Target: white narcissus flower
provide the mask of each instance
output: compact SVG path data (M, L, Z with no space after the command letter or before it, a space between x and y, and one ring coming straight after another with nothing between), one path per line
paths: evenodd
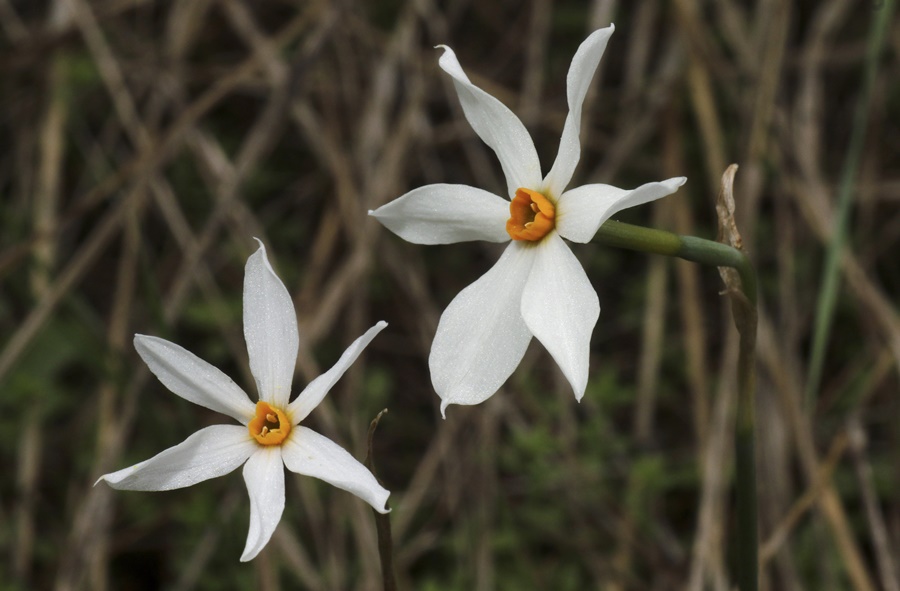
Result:
M249 532L241 562L253 559L269 541L281 518L285 502L284 467L296 473L316 477L359 497L384 514L389 492L381 486L371 472L340 446L301 424L376 335L388 325L382 320L357 339L330 370L313 380L293 401L289 402L299 340L296 316L291 296L268 262L263 244L259 249L247 260L244 284L244 331L251 369L260 396L255 405L243 390L218 369L177 345L156 337L136 335L134 343L139 355L162 383L181 398L235 418L241 425L217 425L203 428L179 444L133 466L99 477L115 489L157 491L186 487L230 472L242 465L251 505Z
M475 405L485 400L498 390L519 364L533 335L547 348L570 383L578 400L582 399L588 379L589 341L600 311L597 295L582 267L562 238L587 244L605 221L621 210L651 201L672 193L687 180L681 177L646 184L630 191L599 183L566 190L580 156L579 138L582 104L599 61L614 29L612 25L591 34L577 50L567 75L568 111L555 163L543 179L535 145L521 121L504 104L470 82L452 50L446 46L438 64L452 78L465 115L476 134L497 154L506 179L510 200L467 185L436 184L420 187L369 213L382 224L407 241L422 244L442 244L475 240L510 243L497 262L486 274L458 294L442 314L428 361L434 386L442 401L442 414L449 404Z

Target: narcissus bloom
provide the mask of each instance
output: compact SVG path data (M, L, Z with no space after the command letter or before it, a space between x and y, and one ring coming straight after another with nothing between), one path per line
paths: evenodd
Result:
M241 425L218 425L202 428L181 443L139 464L100 477L115 489L157 491L186 487L230 472L242 465L251 505L249 533L241 561L253 559L269 541L280 520L285 504L284 467L299 474L316 477L360 497L381 513L387 512L385 505L389 494L366 467L332 441L300 424L320 402L386 323L378 322L348 348L333 367L310 383L293 401L289 402L298 346L297 321L291 297L269 263L263 244L246 262L244 286L244 333L248 348L250 366L260 397L255 405L244 391L221 371L176 344L155 337L135 335L136 350L154 374L169 390L186 400L235 418Z
M578 400L582 399L588 379L589 341L600 312L597 295L579 262L562 239L587 244L602 224L619 211L671 194L687 180L683 177L645 184L631 191L599 183L566 190L580 156L581 106L614 26L592 33L577 50L567 75L568 111L555 163L543 178L534 143L521 121L502 103L470 82L450 48L445 46L438 65L451 76L466 117L476 134L497 154L507 183L509 200L467 185L435 184L415 189L370 213L387 228L408 241L421 244L443 244L475 240L510 243L492 269L456 296L442 315L429 357L433 386L442 400L442 414L449 404L477 404L489 398L506 381L521 360L533 335L546 347L570 383Z

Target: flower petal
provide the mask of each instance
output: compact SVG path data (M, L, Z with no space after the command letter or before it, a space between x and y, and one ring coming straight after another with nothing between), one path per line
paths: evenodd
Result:
M191 402L227 415L246 425L254 413L254 405L243 390L239 387L226 375L215 367L178 345L160 338L135 334L134 345L137 351L152 372L170 391Z
M572 60L567 77L567 99L569 110L564 126L556 159L544 182L544 187L547 193L555 197L560 196L570 181L580 157L580 133L583 103L596 69L603 54L608 41L615 29L612 23L609 27L595 31L581 44Z
M510 216L509 201L484 190L465 185L434 184L417 188L369 213L387 228L405 240L419 244L442 244L478 240L494 242L504 242L511 239L505 229L505 222Z
M387 514L386 503L390 492L382 487L372 473L349 453L331 440L305 427L296 427L296 433L292 433L289 439L283 447L283 457L285 466L293 472L314 477L329 483L336 487L354 494L372 506L377 511Z
M101 476L97 481L104 480L113 488L123 490L158 491L177 489L193 485L202 481L229 473L246 461L258 447L249 434L246 427L231 425L214 425L198 431L179 444L163 451L152 458L127 468Z
M282 409L289 400L299 341L296 315L291 297L287 290L272 268L267 258L264 245L257 239L261 247L246 261L243 301L244 334L247 343L251 371L257 383L260 399Z
M299 423L308 416L311 411L320 403L334 385L354 362L375 336L387 326L386 322L380 321L352 343L345 351L337 362L325 373L320 375L309 384L288 407L288 411L295 425Z
M578 401L582 398L587 384L591 335L600 311L598 298L581 265L569 248L558 234L552 233L541 243L523 294L521 308L524 320L530 330L551 354L572 386Z
M441 410L442 415L449 404L473 405L484 401L496 392L519 364L532 337L520 314L521 298L537 249L514 241L506 249L495 265L479 279L459 293L442 314L431 350L429 362L433 386L442 400Z
M284 464L282 460L282 446L261 446L247 461L243 470L243 474L250 498L250 521L247 541L240 561L245 562L254 558L270 540L281 518L285 504Z
M581 243L590 242L602 224L618 212L631 207L652 201L673 193L687 181L686 177L676 177L660 182L648 183L630 191L603 184L584 185L566 192L561 196L557 208L556 227L561 236L569 240Z
M453 50L446 46L440 45L444 52L439 61L439 66L452 77L465 115L476 134L496 153L500 161L508 186L508 196L513 196L517 188L523 187L533 189L537 189L541 182L541 172L539 160L531 137L522 123L514 113L494 97L471 83L458 61Z

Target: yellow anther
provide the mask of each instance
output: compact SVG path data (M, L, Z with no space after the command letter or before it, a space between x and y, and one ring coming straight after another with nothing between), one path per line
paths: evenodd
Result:
M270 413L266 414L266 420L272 423L276 423L278 422L277 415L273 413Z

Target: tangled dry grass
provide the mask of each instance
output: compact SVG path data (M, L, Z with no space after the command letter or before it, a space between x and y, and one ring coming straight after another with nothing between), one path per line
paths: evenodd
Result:
M298 382L307 381L377 319L391 322L314 417L315 426L362 458L367 423L382 407L390 408L376 435L376 460L391 497L398 580L403 589L728 589L731 555L731 423L736 342L715 271L590 245L577 248L604 308L594 338L591 384L580 406L544 350L536 344L502 392L478 408L453 407L442 422L427 372L427 354L440 312L456 293L490 267L495 247L475 244L422 248L403 243L368 218L365 212L423 183L461 182L503 193L503 180L493 154L472 135L432 46L451 44L474 81L509 105L532 131L545 166L553 157L566 112L565 73L572 53L589 31L614 21L617 27L586 104L578 180L628 186L683 174L691 180L676 195L624 217L629 221L711 238L715 233L713 201L724 167L737 161L738 224L761 277L758 392L761 570L764 589L900 590L900 317L897 306L900 289L900 21L892 21L870 99L862 160L854 171L847 244L838 257L839 286L820 378L811 363L826 255L842 215L838 197L862 86L870 24L886 2L756 0L617 2L354 0L51 0L28 3L0 0L0 336L0 589L379 589L374 527L366 507L352 496L300 478L288 481L288 511L268 549L249 566L237 563L246 532L246 494L236 474L170 493L119 493L93 483L98 475L150 456L217 418L167 393L143 367L129 343L136 332L169 337L251 385L240 328L240 287L244 262L259 235L295 299L302 334Z

